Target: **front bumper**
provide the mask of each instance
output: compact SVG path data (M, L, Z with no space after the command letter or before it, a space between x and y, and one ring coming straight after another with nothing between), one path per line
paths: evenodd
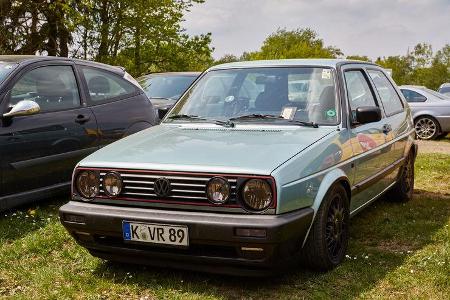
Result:
M78 243L89 250L92 255L105 259L126 262L184 269L193 269L201 271L246 276L265 275L282 268L296 258L313 218L313 209L307 208L280 215L249 215L162 210L145 208L124 207L71 201L67 204L61 207L59 211L61 222ZM189 249L172 248L156 245L128 243L123 241L122 232L122 224L123 220L140 222L187 225L189 232ZM266 229L266 237L244 237L236 235L236 228Z

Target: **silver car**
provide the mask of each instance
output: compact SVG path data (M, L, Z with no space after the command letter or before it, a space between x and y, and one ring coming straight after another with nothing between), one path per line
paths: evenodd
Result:
M422 86L409 86L405 85L399 87L410 106L413 114L415 128L418 139L430 140L448 134L450 131L450 97Z

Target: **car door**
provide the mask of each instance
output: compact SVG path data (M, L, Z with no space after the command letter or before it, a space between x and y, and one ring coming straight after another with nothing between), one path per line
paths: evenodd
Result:
M358 107L371 106L375 106L380 107L376 99L375 93L369 79L368 75L362 67L357 65L348 65L343 68L343 76L351 119L350 140L355 159L354 164L353 192L351 206L351 212L361 207L368 201L382 192L386 185L385 183L379 182L378 177L381 171L387 167L388 163L384 158L386 151L384 147L386 142L386 138L383 132L383 127L386 121L384 115L381 121L364 124L359 124L355 123L355 112Z
M125 136L152 126L156 123L156 114L150 101L142 90L118 74L102 69L89 66L78 65L79 73L83 76L83 80L87 96L88 104L95 116L99 127L100 139L100 146L104 146Z
M0 137L0 162L3 175L2 180L1 196L14 194L70 182L72 171L76 163L84 157L98 148L98 141L97 126L95 118L90 109L83 107L77 78L73 66L70 62L52 62L46 61L45 64L32 64L25 69L8 84L8 91L3 102L2 114L7 112L21 100L31 100L40 105L40 112L30 115L1 118Z
M408 136L407 134L410 129L407 113L404 108L404 104L390 79L381 70L368 68L367 71L377 92L378 98L382 104L386 117L386 121L383 126L387 144L386 147L386 159L389 163L389 165L393 165L403 158ZM390 176L391 181L395 181L395 176Z

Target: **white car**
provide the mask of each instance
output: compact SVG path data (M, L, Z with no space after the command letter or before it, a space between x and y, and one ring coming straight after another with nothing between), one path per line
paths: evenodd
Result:
M418 138L426 140L434 139L440 136L447 135L450 131L450 97L422 86L405 85L399 87L410 106L413 114L415 129Z

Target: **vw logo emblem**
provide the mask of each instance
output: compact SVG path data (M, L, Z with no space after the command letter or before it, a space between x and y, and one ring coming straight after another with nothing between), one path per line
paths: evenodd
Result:
M161 177L162 178L158 178L154 183L154 191L157 196L164 197L168 197L170 194L171 190L171 186L170 182L167 178Z

